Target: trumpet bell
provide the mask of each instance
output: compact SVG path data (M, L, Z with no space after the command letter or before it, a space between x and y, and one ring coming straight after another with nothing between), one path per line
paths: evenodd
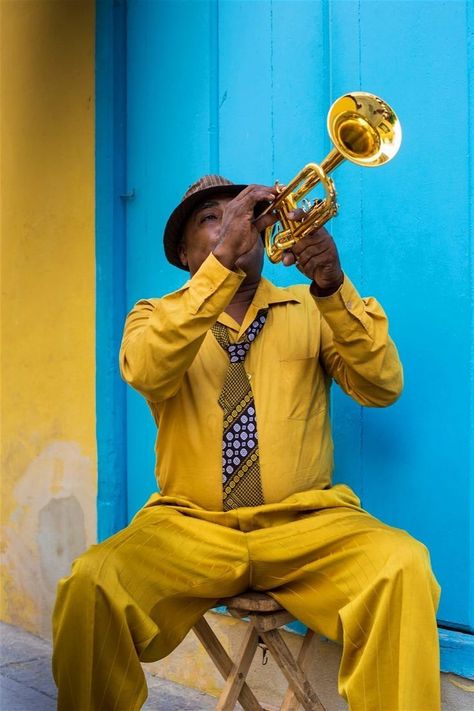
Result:
M377 167L391 160L397 153L401 144L402 134L400 123L393 109L381 98L366 92L351 92L337 99L330 108L327 119L327 126L330 137L334 146L321 164L309 163L283 188L276 182L277 196L262 214L266 214L271 211L278 215L279 222L265 230L265 246L267 255L274 264L282 259L283 253L298 241L320 227L337 214L338 209L333 181L328 175L346 159L353 163L366 167ZM302 197L308 205L303 209L304 217L300 220L289 220L289 213L293 211ZM323 200L308 201L306 197L317 184L323 185L326 196Z
M337 99L330 108L327 119L327 126L330 137L337 151L346 159L356 164L367 167L374 167L384 164L393 158L398 151L401 144L402 135L400 122L392 108L381 98L366 92L352 92Z

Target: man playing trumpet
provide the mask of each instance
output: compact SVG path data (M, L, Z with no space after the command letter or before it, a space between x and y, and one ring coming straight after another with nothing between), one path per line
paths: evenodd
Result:
M160 488L127 528L91 549L75 562L71 576L60 583L55 619L55 678L59 686L59 711L138 710L146 698L146 682L139 662L157 660L172 652L203 613L220 599L251 589L267 592L308 627L343 644L338 687L352 711L435 711L440 707L438 640L435 616L439 594L425 547L403 531L389 527L362 510L357 496L345 485L332 485L333 453L329 414L329 392L332 379L362 406L387 407L399 397L402 387L402 368L382 308L374 298L362 299L341 268L337 250L329 233L323 228L298 241L282 259L285 264L295 263L311 283L280 289L261 276L264 252L260 233L276 219L271 213L258 217L260 206L275 200L275 187L234 185L220 176L206 176L190 187L168 220L163 240L168 261L191 274L183 288L162 298L139 301L127 318L120 356L122 377L146 398L158 426L156 474Z

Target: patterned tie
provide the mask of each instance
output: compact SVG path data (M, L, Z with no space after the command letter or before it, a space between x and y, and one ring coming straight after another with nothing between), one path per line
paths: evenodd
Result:
M226 327L216 322L211 329L217 341L228 354L230 362L219 401L224 413L223 442L223 493L224 511L245 506L256 506L264 503L260 474L257 426L254 401L250 382L244 366L244 361L251 344L255 339L265 323L267 311L260 311L255 320L248 328L240 342L232 344Z

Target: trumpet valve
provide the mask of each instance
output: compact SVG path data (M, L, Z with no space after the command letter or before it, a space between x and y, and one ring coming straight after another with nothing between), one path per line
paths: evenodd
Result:
M317 200L312 201L306 198L302 200L302 210L306 215L317 202Z

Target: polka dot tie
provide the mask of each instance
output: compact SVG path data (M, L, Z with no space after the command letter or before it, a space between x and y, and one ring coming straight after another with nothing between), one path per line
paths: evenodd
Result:
M212 331L218 342L229 355L229 366L219 401L223 410L224 418L222 451L223 463L223 499L224 511L245 506L256 506L264 503L260 474L257 428L255 406L250 381L244 366L244 361L251 344L258 335L266 320L267 311L259 313L244 335L241 341L232 344L226 327L219 323L214 324Z

